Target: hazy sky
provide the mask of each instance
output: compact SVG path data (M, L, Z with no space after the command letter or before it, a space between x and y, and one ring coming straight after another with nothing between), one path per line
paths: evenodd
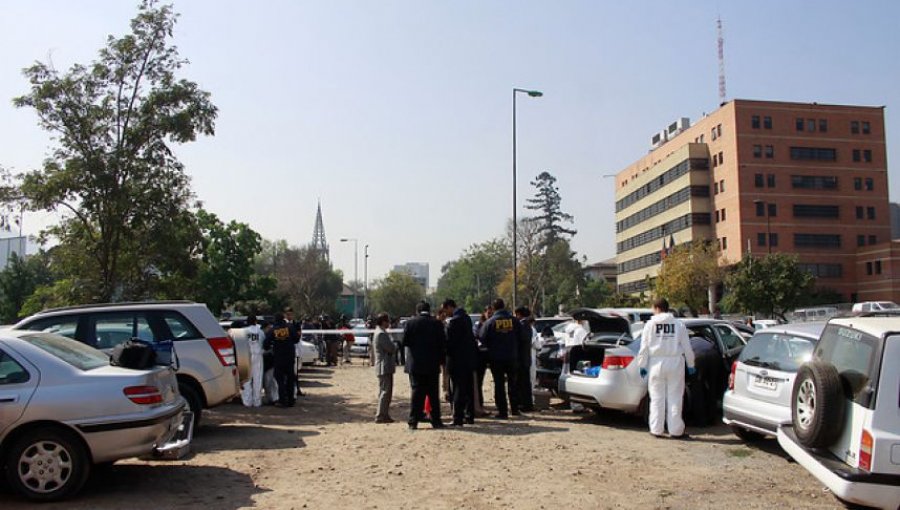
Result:
M545 169L557 176L565 210L576 216L574 248L592 262L614 256L613 182L601 176L616 172L647 152L650 135L681 115L695 119L717 106L716 15L724 19L728 96L734 98L886 105L889 161L898 161L898 140L900 3L895 1L560 1L223 1L179 0L175 42L191 63L181 74L209 91L220 110L215 136L178 148L199 199L223 219L245 221L264 236L303 245L311 240L317 198L321 199L333 262L352 279L353 244L339 244L339 237L359 237L361 279L363 244L370 244L369 278L380 277L395 264L411 261L430 262L433 286L442 266L472 244L502 235L511 209L511 90L514 86L540 89L544 98L519 98L519 197L531 196L530 179ZM51 54L58 69L93 59L108 34L124 34L138 3L121 0L0 0L0 165L21 171L39 165L50 143L31 110L14 110L9 99L28 90L20 69ZM25 231L35 234L52 216L31 213L25 217ZM900 180L891 173L892 200L899 197Z

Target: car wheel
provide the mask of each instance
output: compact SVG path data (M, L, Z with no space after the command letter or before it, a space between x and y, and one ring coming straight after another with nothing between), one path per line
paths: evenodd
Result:
M186 400L193 415L193 422L194 430L196 431L199 425L203 409L202 399L193 386L185 382L179 382L179 391L183 398Z
M7 476L10 487L31 501L56 501L72 496L82 488L89 476L91 463L86 448L73 433L55 428L40 428L27 433L17 439L8 451L5 461Z
M765 436L757 432L746 429L742 427L733 425L731 428L732 432L743 441L753 443L762 440Z
M845 397L840 377L835 367L827 363L813 362L802 366L797 373L792 394L792 421L797 438L805 447L818 448L830 446L839 438L842 432L845 409Z

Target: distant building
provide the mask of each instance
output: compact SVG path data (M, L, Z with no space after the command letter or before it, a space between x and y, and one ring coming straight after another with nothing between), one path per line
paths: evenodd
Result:
M889 203L890 211L891 235L892 240L900 239L900 204L896 203Z
M365 302L365 296L363 292L358 292L354 297L354 290L346 284L343 284L342 291L337 300L336 307L339 314L345 316L346 318L363 317ZM356 308L356 312L354 312L354 305Z
M395 265L393 271L409 275L419 283L425 289L429 289L429 263L424 263L410 262L402 265Z
M21 236L13 237L0 239L0 270L5 269L10 259L14 256L24 258L26 254L27 237Z
M617 282L617 267L615 258L611 258L603 261L588 265L583 268L583 273L586 279L596 281L600 280L605 281L615 289Z

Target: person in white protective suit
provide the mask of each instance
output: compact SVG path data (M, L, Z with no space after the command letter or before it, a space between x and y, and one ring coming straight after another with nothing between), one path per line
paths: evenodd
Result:
M565 359L564 354L574 347L583 345L584 341L590 336L590 326L587 320L582 321L573 321L567 325L564 331L565 335L563 345L559 354L560 358ZM570 409L575 412L582 412L586 410L582 404L575 402L570 402Z
M644 326L640 348L637 357L637 361L641 378L648 378L648 387L650 400L649 419L650 433L656 437L662 437L666 424L671 438L685 438L685 425L682 416L682 404L685 387L685 361L690 375L695 373L695 357L689 339L687 328L669 312L669 305L666 299L661 298L655 301L653 307L654 315Z
M263 343L265 335L261 327L257 324L257 320L254 315L250 315L247 320L247 326L245 329L250 352L250 381L244 384L250 385L250 397L243 403L249 407L260 407L262 404L263 368Z

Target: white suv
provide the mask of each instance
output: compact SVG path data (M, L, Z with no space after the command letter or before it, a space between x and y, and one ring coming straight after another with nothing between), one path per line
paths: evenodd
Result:
M824 330L810 362L800 367L794 383L792 397L792 424L778 428L778 441L787 453L808 470L839 498L847 502L893 510L900 508L900 316L887 317L883 315L832 319Z

